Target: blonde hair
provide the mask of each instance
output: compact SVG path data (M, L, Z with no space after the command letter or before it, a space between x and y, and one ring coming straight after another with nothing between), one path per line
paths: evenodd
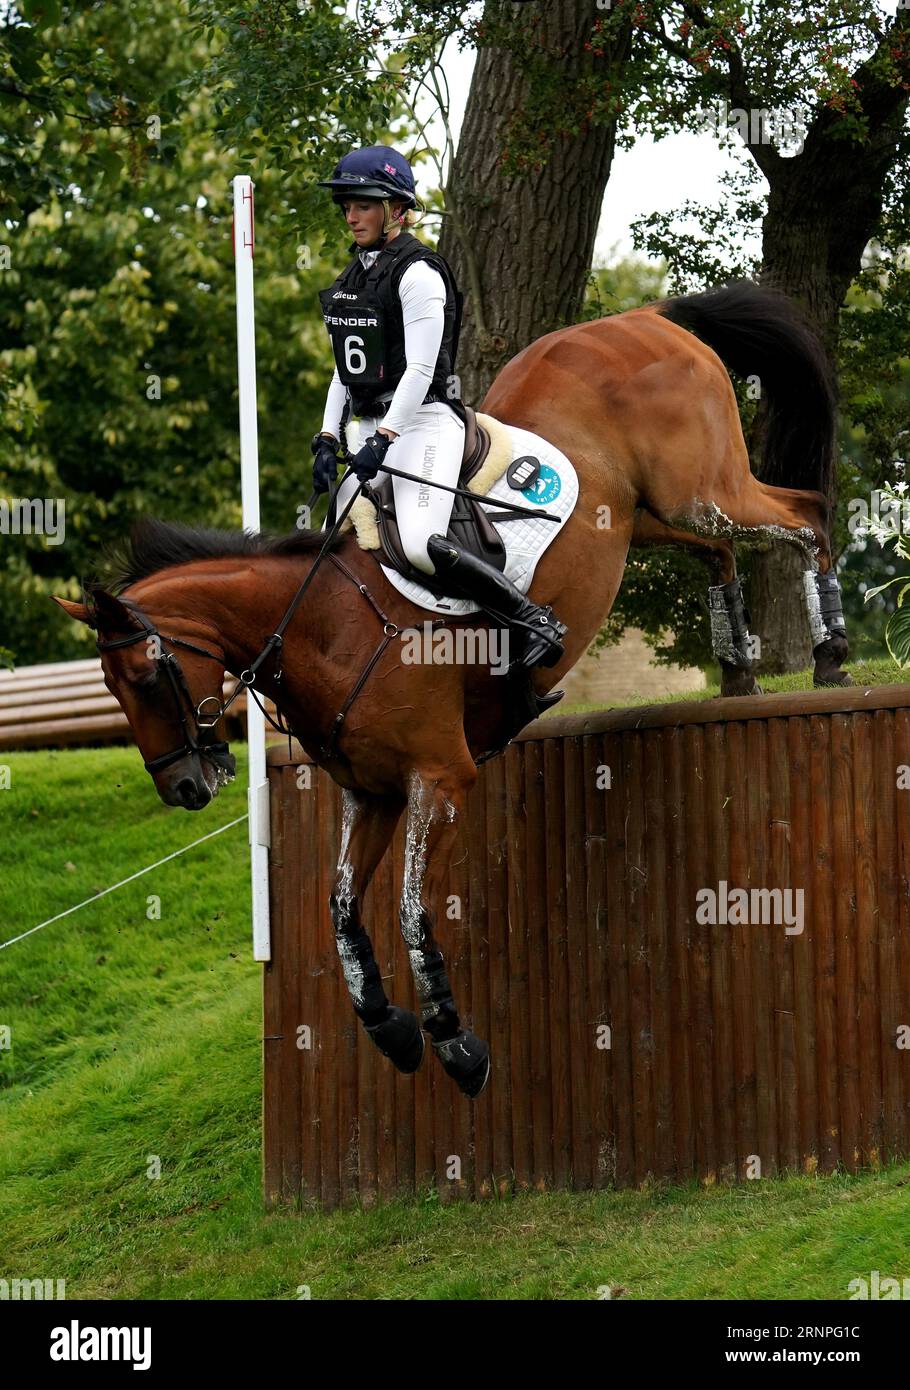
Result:
M385 214L383 232L387 232L397 226L405 229L417 225L422 219L413 208L408 208L401 217L392 214L391 203L397 200L393 199L383 199Z

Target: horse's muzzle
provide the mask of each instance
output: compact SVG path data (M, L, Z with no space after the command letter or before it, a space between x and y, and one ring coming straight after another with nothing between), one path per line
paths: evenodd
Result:
M234 779L236 770L236 761L226 743L209 745L202 757L196 753L190 753L155 779L156 788L160 797L165 804L193 811L201 810L215 797L222 786Z

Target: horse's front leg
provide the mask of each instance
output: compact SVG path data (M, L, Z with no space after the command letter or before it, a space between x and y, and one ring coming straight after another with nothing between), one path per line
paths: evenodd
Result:
M459 771L449 766L442 775L413 771L410 779L405 860L400 909L400 925L408 951L421 1010L422 1027L429 1035L446 1073L455 1079L463 1093L472 1099L481 1093L488 1079L490 1070L489 1046L461 1024L441 954L433 935L438 903L457 834L457 816L462 810L465 794L476 778L476 768L468 757Z
M369 937L360 920L360 904L377 866L389 844L405 804L403 797L381 797L347 790L343 792L342 842L330 905L339 956L353 1007L373 1042L404 1073L417 1071L425 1049L420 1027L414 1013L389 1004Z

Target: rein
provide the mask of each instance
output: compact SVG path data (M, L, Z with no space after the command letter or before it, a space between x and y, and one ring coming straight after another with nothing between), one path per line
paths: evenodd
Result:
M293 732L276 701L276 711L282 723L275 721L264 707L254 686L257 674L271 652L277 650L276 683L282 680L281 653L284 642L284 633L323 560L328 559L363 595L383 624L383 636L335 717L328 736L321 749L323 758L333 758L337 752L337 739L348 713L389 644L402 631L383 611L367 587L346 564L329 549L340 527L363 488L361 483L329 532L309 572L302 582L277 628L249 667L240 673L237 686L227 701L214 694L207 695L194 707L189 686L176 654L163 648L164 642L221 663L223 658L188 641L161 633L136 604L120 599L141 625L140 629L123 637L95 642L99 651L120 649L150 638L156 638L161 654L153 658L158 669L167 674L184 740L183 746L143 763L152 775L192 752L207 759L219 770L232 775L234 761L226 742L215 739L215 727L243 689L248 690L273 728L291 740ZM216 712L209 719L201 711L212 702ZM448 619L439 619L432 626L442 626ZM192 716L194 728L189 725L188 715Z

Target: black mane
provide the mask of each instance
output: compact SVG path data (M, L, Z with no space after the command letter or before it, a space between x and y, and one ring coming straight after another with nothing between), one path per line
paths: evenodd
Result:
M289 556L310 554L321 547L327 537L319 529L300 529L286 534L260 533L188 526L149 517L136 521L131 528L129 539L107 552L103 561L104 578L92 581L86 588L104 587L115 595L141 580L166 569L204 559L228 558L234 556ZM343 537L337 535L330 549L341 544Z

